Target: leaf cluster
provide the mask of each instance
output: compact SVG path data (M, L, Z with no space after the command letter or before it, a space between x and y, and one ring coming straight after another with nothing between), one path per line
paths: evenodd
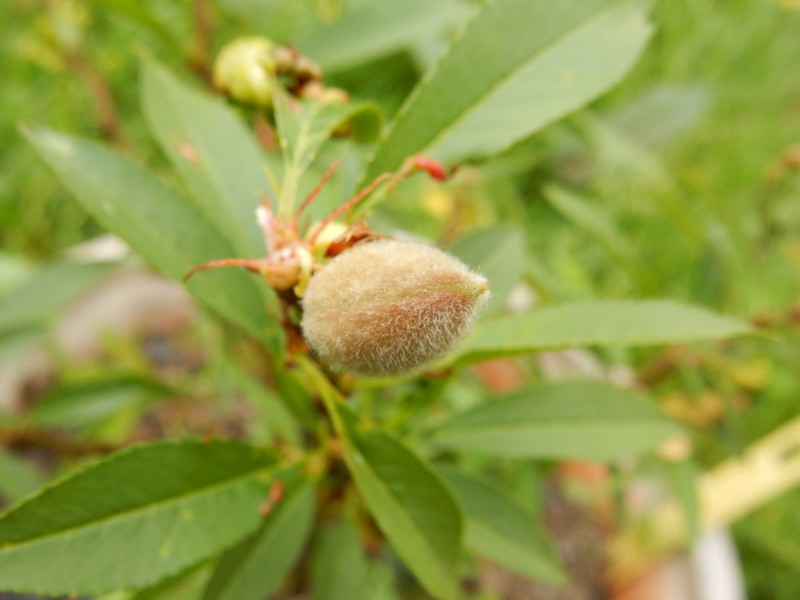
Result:
M420 376L403 381L350 383L331 376L305 354L289 351L278 294L247 273L220 269L192 279L186 288L202 304L263 350L268 359L272 386L242 376L267 405L275 401L270 444L252 440L180 440L139 444L78 468L18 502L0 516L0 588L42 594L121 594L130 599L178 597L260 599L291 589L309 589L314 600L398 597L402 582L392 567L397 557L429 595L445 600L463 597L462 578L484 557L535 581L564 585L567 576L529 498L516 497L510 482L524 465L544 470L556 460L592 460L614 465L645 460L663 443L686 431L662 412L647 393L623 389L601 380L528 382L516 391L496 395L476 383L468 367L490 360L528 357L544 351L583 347L617 349L725 339L751 331L745 323L690 304L662 299L566 302L514 312L506 308L519 281L538 281L522 228L506 224L468 232L452 242L451 251L487 276L495 293L492 307L462 347L442 362L439 378ZM24 127L24 136L86 212L164 276L177 281L195 265L230 256L258 258L260 233L252 214L262 194L291 204L317 180L318 157L338 155L352 167L332 188L345 191L381 173L397 170L410 155L427 154L451 166L507 155L541 129L595 100L628 73L650 38L651 28L641 2L494 0L479 10L445 1L431 17L438 30L470 14L472 18L385 128L371 102L328 106L277 98L273 124L280 152L264 152L232 107L195 89L150 58L142 63L138 93L148 127L172 170L162 176L106 145L40 127ZM95 280L95 268L54 267L47 275L71 282L56 296L37 296L35 285L5 299L0 326L2 339L30 334L41 320ZM614 229L569 195L554 189L549 197L555 207L606 240L615 240ZM387 18L380 13L343 17L328 35L366 28ZM607 248L636 274L645 270L628 245L611 242ZM320 61L335 72L363 50L355 44ZM20 498L39 482L17 476L1 493ZM68 400L39 413L41 424L71 413ZM376 45L408 42L367 36L357 39L374 53ZM354 142L337 140L335 134L344 122L355 128ZM16 473L17 462L0 453L0 473ZM310 54L327 42L325 36L298 45ZM459 385L475 391L473 401L465 402ZM399 30L419 36L413 26Z

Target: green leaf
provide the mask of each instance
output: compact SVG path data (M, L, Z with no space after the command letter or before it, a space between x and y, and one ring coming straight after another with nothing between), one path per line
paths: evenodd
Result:
M135 376L121 376L70 384L59 387L42 397L30 411L27 416L30 421L40 426L85 429L96 425L122 411L174 394L174 390L153 380Z
M63 262L49 265L7 294L0 302L0 365L19 359L35 348L42 346L47 337L48 330L69 306L101 281L113 267L113 264L98 263L82 264L78 263Z
M158 584L137 590L135 594L130 594L126 597L118 598L108 598L101 596L96 600L200 600L211 573L211 569L209 563L202 563L162 580Z
M44 482L44 477L31 465L0 447L0 499L10 502L15 502L37 489Z
M313 522L315 499L313 484L306 480L290 482L281 499L274 503L267 517L257 531L245 541L226 552L218 564L204 594L205 600L261 600L271 596L299 557L309 533ZM298 478L296 474L285 472L275 477L276 483Z
M374 140L379 135L382 118L379 108L373 103L341 103L331 102L323 103L311 100L298 101L277 90L274 97L275 115L285 166L279 204L284 218L291 216L293 208L297 202L297 193L301 178L310 167L321 147L342 127L349 132L356 141L365 142Z
M311 600L353 600L367 597L368 574L369 566L363 551L358 528L353 519L342 518L339 522L325 528L321 532L315 548L312 563L311 588Z
M639 258L637 251L626 235L621 232L611 218L603 211L577 195L557 187L550 186L545 191L545 197L551 205L575 226L580 230L584 231L598 242L619 265L626 269L633 280L646 290L653 290L656 286L653 276L644 266Z
M552 584L562 585L566 583L566 577L559 563L549 539L533 516L516 503L488 484L450 467L437 467L438 471L458 500L466 516L465 543L474 552L532 579Z
M341 103L331 102L323 103L311 100L299 101L280 94L276 99L276 116L283 150L291 162L302 172L310 166L322 145L331 137L338 128L347 124L351 124L353 136L356 141L368 142L374 140L380 132L381 114L377 105L373 103Z
M462 522L461 514L449 491L427 465L398 441L384 432L359 426L354 415L342 404L339 409L345 429L345 459L370 512L393 547L425 588L437 599L450 600L458 597L457 570L460 553Z
M276 459L273 455L236 441L186 441L157 443L130 449L98 462L64 478L0 517L0 589L46 594L92 594L123 588L146 586L217 553L257 528L261 519L259 512Z
M289 369L280 369L275 374L275 388L283 404L299 422L312 429L319 425L319 414L314 409L314 401L309 390L308 381L297 370Z
M651 31L639 1L611 2L595 0L555 3L544 0L493 0L470 24L463 35L409 99L372 160L365 178L369 179L379 173L394 170L410 155L424 153L449 164L496 154L554 121L583 106L614 85L630 68L644 47Z
M179 55L183 54L183 49L177 41L179 37L176 33L172 32L145 3L133 3L126 0L93 0L93 4L109 11L115 12L142 26L159 38L161 42L174 54Z
M449 0L405 0L401 2L387 1L369 3L347 13L331 26L315 30L308 36L297 43L298 48L320 65L326 73L336 71L381 58L411 47L418 41L440 36L448 30L462 23L473 11L465 2Z
M9 362L16 361L25 356L35 348L41 348L47 336L44 326L35 324L12 330L7 330L0 332L0 367Z
M256 142L235 114L220 101L192 89L181 82L166 69L152 60L143 62L140 87L141 101L151 131L190 191L209 222L213 223L225 236L239 257L259 257L265 254L264 241L256 220L255 211L264 195L274 199L278 196L265 173L262 156Z
M712 89L706 84L699 83L689 84L663 83L647 88L620 107L605 115L615 129L622 131L641 148L651 151L659 149L685 132L695 127L708 111L713 99Z
M234 17L240 27L239 34L251 32L266 36L280 43L296 39L300 33L319 20L312 2L297 2L281 0L220 0L214 4L220 10L220 16L224 15L227 21L229 17Z
M699 535L701 526L700 521L700 500L698 496L698 484L702 471L700 467L695 461L689 459L676 462L668 462L664 464L665 473L678 503L683 513L686 535L686 539L694 539Z
M83 208L105 227L125 240L135 251L169 277L178 280L192 267L211 260L235 255L235 250L195 206L134 162L98 144L43 129L26 129L25 134L62 182L75 196ZM269 317L268 310L274 303L272 290L249 274L233 269L217 269L196 275L187 285L190 292L223 317L238 325L278 354L283 348L283 333L277 319Z
M83 264L63 262L50 265L21 286L9 293L0 303L0 334L35 324L48 324L61 315L68 306L100 281L110 270L112 265L99 263Z
M12 291L24 284L36 275L37 269L34 264L30 259L24 257L8 251L0 250L0 300L2 300Z
M475 270L488 278L492 292L490 310L494 311L502 308L505 301L515 285L519 282L525 269L527 251L523 232L520 228L508 226L497 226L474 231L460 238L448 250Z
M640 455L654 448L663 441L682 432L679 426L661 413L655 404L642 394L622 390L600 381L573 381L545 384L489 401L471 410L455 415L437 428L433 437L435 443L444 448L512 458L611 460Z
M246 368L234 356L228 357L220 357L220 368L230 377L234 386L251 402L258 414L258 418L251 422L251 435L258 437L258 441L266 445L285 443L295 447L301 447L300 435L298 424L294 415L287 406L290 400L278 389L279 385L276 381L275 386L267 386L254 374ZM317 423L312 417L311 422Z
M667 300L637 301L609 301L580 302L542 308L529 313L509 315L482 320L462 346L456 358L457 363L471 362L493 357L523 354L550 349L596 345L605 346L642 346L721 339L747 333L752 330L745 322L713 313L703 308Z

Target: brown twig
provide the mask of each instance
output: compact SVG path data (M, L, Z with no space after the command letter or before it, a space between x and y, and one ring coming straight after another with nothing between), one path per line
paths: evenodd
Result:
M87 90L92 101L98 124L103 134L110 142L119 147L124 147L126 143L120 127L120 121L116 102L110 87L101 72L95 68L80 50L66 52L64 57L69 68L83 84Z
M108 454L118 449L116 445L96 441L76 439L66 433L52 430L26 427L15 429L0 429L0 444L12 449L20 451L33 450L43 450L60 458L74 459L99 454Z
M195 27L193 45L189 60L190 66L209 86L213 85L212 69L211 64L213 32L214 28L213 9L211 0L194 0L193 5L194 21Z

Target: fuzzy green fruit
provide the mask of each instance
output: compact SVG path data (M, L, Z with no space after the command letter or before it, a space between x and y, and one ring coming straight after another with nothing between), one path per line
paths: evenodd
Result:
M272 104L272 96L277 67L274 57L275 45L267 38L250 37L238 39L226 45L216 59L213 70L213 79L216 87L240 103L268 108Z
M415 371L438 358L456 345L470 329L479 311L490 296L488 282L455 258L437 249L414 242L383 239L356 245L335 258L311 278L303 300L302 328L304 337L312 349L334 369L367 376L392 376Z

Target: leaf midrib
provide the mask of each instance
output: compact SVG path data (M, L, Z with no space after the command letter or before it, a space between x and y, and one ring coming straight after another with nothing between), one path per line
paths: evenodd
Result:
M305 490L300 484L290 495L290 497L283 501L279 507L279 513L276 519L271 523L270 530L265 537L269 539L274 538L278 523L283 520L288 520L294 515L303 499L302 494ZM248 552L246 557L238 564L221 593L222 597L227 597L229 593L227 590L240 586L251 565L257 562L259 555L255 552ZM264 540L259 540L256 546L261 546Z
M444 136L452 131L472 114L481 108L478 104L493 94L505 83L517 77L520 72L541 62L550 55L556 53L571 43L574 38L597 25L597 21L607 17L607 15L628 6L626 4L600 10L592 17L566 33L554 44L549 46L533 55L529 60L521 63L509 71L508 74L487 88L486 92L479 96L474 104L457 114L449 127L440 131L425 148L429 148L439 143Z
M504 545L512 548L521 555L526 555L536 559L536 561L548 566L547 560L551 556L545 556L547 550L543 547L537 546L538 539L532 537L528 537L524 539L511 538L507 533L495 527L486 521L472 517L468 519L472 527L479 530L485 535L500 541ZM484 555L488 554L479 547L476 547L472 549Z
M160 252L161 257L167 254L172 267L168 269L169 276L175 280L179 275L180 265L186 262L183 258L185 255L175 243L174 237L160 235L155 223L145 219L136 211L124 208L118 212L126 220L133 222L139 231L144 231L146 239L154 241L169 253ZM106 185L106 181L93 171L82 168L81 175L100 195L115 199L114 206L126 207L126 202L116 192L112 186ZM215 294L211 296L204 293L203 298L207 301L211 300L219 308L226 307L230 314L241 315L237 322L243 323L251 319L241 309L241 307L231 302L231 297L227 294ZM178 193L150 174L146 173L152 180L153 189L157 189L159 193L180 198ZM211 233L220 234L206 219L205 214L201 212L196 214ZM114 159L121 159L137 170L141 170L141 166L123 157L114 157ZM86 143L69 136L60 136L79 146ZM109 220L113 220L113 216L109 216L109 211L104 210L104 227ZM218 241L224 246L230 247L228 243L223 237L217 237ZM76 197L80 199L83 195L75 192ZM59 166L51 164L57 170L61 170ZM48 144L47 150L52 151ZM116 227L109 227L112 231ZM115 208L113 212L120 210Z
M111 152L95 143L45 129L26 130L26 135L31 139L51 169L57 173L81 206L88 205L90 214L101 213L97 220L106 228L115 232L119 229L112 224L126 221L133 224L140 233L134 237L138 241L130 246L170 278L176 281L191 265L184 260L187 256L175 242L175 237L161 235L156 226L156 222L145 219L136 211L127 208L127 202L93 169L80 168L77 174L79 185L75 186L75 177L65 165L72 167L85 163L87 156L92 157L100 156L102 161L118 162L130 173L143 174L150 179L149 187L159 195L169 196L180 200L184 197L131 159ZM261 333L262 325L235 303L229 294L208 293L198 294L200 298L256 337ZM208 222L203 211L190 201L185 201L187 205L195 208L198 221L215 237L216 241L230 250L229 243L212 224ZM114 199L114 202L104 202L96 199L86 202L84 193L80 189L82 185L91 186L92 195ZM76 150L74 155L68 155L53 146L50 140L65 141ZM159 247L158 258L154 258L148 248ZM248 284L251 291L256 294L261 293ZM110 212L104 205L114 205ZM147 246L144 250L139 246Z
M596 21L606 17L610 13L628 7L631 3L630 2L620 5L601 9L593 16L576 27L568 30L557 42L542 49L506 72L498 76L497 80L485 89L484 93L476 97L475 102L462 108L448 126L436 132L424 144L420 145L419 151L423 152L434 146L450 133L463 121L480 108L481 102L498 90L503 84L517 76L519 72L541 61L550 54L558 50L573 38L596 25ZM386 139L389 140L402 119L401 117L387 134ZM420 88L420 93L414 96L418 96L423 92Z
M392 499L393 503L405 517L409 521L415 526L411 530L413 536L418 543L422 541L422 547L427 549L429 557L435 558L428 563L435 565L438 576L446 582L450 579L448 571L437 559L437 553L424 536L418 533L418 525L408 511L404 510L404 506L395 495L391 489L375 471L371 466L371 464L355 445L351 443L351 449L362 458L362 466L385 495ZM354 466L359 469L359 464Z
M137 517L157 509L164 509L193 498L200 498L225 487L232 488L244 483L251 479L255 479L275 468L274 466L263 466L251 472L207 486L200 488L194 488L195 492L183 494L140 506L129 511L115 513L98 520L83 522L74 526L64 528L42 535L14 542L10 542L0 545L0 553L17 550L24 547L44 543L51 538L66 537L72 533L81 532L97 528L105 528L114 522ZM201 490L198 494L196 490Z
M457 428L440 430L434 435L438 438L478 434L482 435L489 434L497 435L522 434L529 430L535 433L552 428L591 425L606 428L610 426L623 426L619 423L624 421L626 427L633 422L637 422L642 426L656 425L669 427L672 423L666 417L662 417L656 414L651 417L645 416L628 417L624 415L619 415L612 419L608 419L592 417L582 417L569 420L557 419L543 421L541 425L533 425L525 423L495 423L487 425L473 426L461 426Z
M103 221L114 220L110 214L115 212L136 223L136 229L145 231L148 239L159 241L161 246L168 249L171 263L180 268L182 254L174 242L174 237L160 235L155 225L140 217L137 211L125 209L120 211L116 208L111 211L103 209ZM115 199L114 207L126 207L126 204L113 187L108 185L97 170L87 169L81 169L78 176L88 181L95 190L99 191L100 195ZM91 152L98 150L92 142L87 142L52 132L45 132L49 135L55 135L69 141L70 144L78 146L79 155L85 156L85 151L79 147L89 147ZM151 177L153 189L158 189L158 192L180 198L179 194L149 173L145 172L147 176ZM124 157L120 157L112 155L114 160L120 160L136 170L144 172L140 165ZM43 141L48 154L55 152L61 156L65 156L47 142ZM61 166L48 161L58 171L62 171ZM34 133L39 146L42 142L38 135ZM177 268L171 277L178 277ZM78 198L82 198L84 194L74 193ZM70 163L75 164L76 160L70 159ZM72 181L72 176L68 174L68 179ZM102 153L108 152L103 148ZM101 202L91 204L98 204L102 206Z
M222 201L218 203L224 210L226 222L237 233L243 247L239 249L248 255L256 255L255 246L250 241L250 236L246 229L239 221L238 214L235 210L233 200L226 192L217 170L209 167L201 169L211 183L214 195ZM213 155L203 134L198 135L198 129L191 119L185 119L186 111L181 111L173 104L173 94L166 94L161 98L162 103L173 117L190 136L193 144L198 146L203 157L207 158ZM156 135L163 140L164 145L172 158L174 164L180 164L184 159L174 147L174 142L161 135L161 128L157 128ZM203 213L207 219L213 219L217 216L208 212L213 209L202 198L203 194L191 193L197 197ZM153 84L153 72L151 71L149 92L145 94L151 97L154 91ZM154 77L163 78L163 73L157 73ZM187 182L189 189L196 187ZM195 102L197 98L190 98L190 102ZM183 172L183 167L177 167L179 171ZM172 86L174 82L169 81L168 85ZM157 119L152 111L152 118ZM186 179L181 172L182 179ZM203 98L203 101L211 101ZM178 92L183 94L184 90Z
M594 337L590 338L577 336L570 338L564 337L558 340L538 342L539 341L528 342L515 336L509 336L496 344L483 344L474 349L469 347L475 344L469 340L464 347L465 354L471 351L477 352L497 350L506 350L512 352L534 350L542 350L564 348L580 346L635 344L645 345L671 343L677 341L687 341L718 338L721 332L711 331L700 332L695 329L671 329L669 337L662 335L638 336L634 334L623 336L618 336L613 339ZM732 327L729 335L746 332L746 328L736 329ZM508 348L508 344L516 344L512 348ZM479 339L476 331L475 339Z
M686 340L714 339L722 334L729 336L746 333L749 329L746 325L726 316L713 313L698 316L707 317L712 321L705 325L701 323L679 326L669 325L667 332L639 334L634 330L615 335L613 339L595 336L583 336L577 333L568 336L560 335L556 340L548 341L547 337L554 338L552 327L544 331L536 326L547 322L545 309L537 313L526 314L530 319L523 323L519 316L500 317L483 321L473 334L464 344L463 353L497 350L519 351L593 345L648 344L659 344L671 342L677 339ZM503 335L499 341L491 343L497 326L509 328L508 335ZM608 307L622 310L626 306L613 304ZM588 310L596 309L593 303L587 305ZM637 311L637 305L631 304L632 311ZM509 344L517 344L514 348L508 349ZM665 305L664 309L669 310L669 305Z

